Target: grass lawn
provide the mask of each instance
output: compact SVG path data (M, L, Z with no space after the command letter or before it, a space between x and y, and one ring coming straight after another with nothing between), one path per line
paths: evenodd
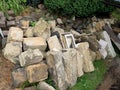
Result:
M104 74L105 73L107 68L106 67L103 60L98 60L100 61L96 61L94 62L95 70L95 71L91 73L85 73L82 77L78 78L77 84L71 88L67 90L95 90L99 83L100 84L102 82Z

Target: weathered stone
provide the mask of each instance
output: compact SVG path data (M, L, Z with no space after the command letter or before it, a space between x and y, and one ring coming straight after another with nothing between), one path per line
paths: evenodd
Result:
M5 22L6 21L6 17L4 16L5 17L1 17L0 20Z
M100 51L96 51L96 60L101 60L102 59L102 55L101 55Z
M49 69L50 75L54 82L55 82L56 86L58 86L59 90L66 90L68 86L67 81L67 75L64 68L62 57L62 52L60 51L50 51L52 52L48 52L47 55L47 62Z
M34 49L38 49L42 51L46 51L45 50L47 46L47 44L44 38L40 37L33 37L29 38L24 38L23 43L24 47L23 45L25 51L26 50L29 48Z
M53 29L53 31L58 31L60 35L61 34L64 34L64 30L61 28L56 27L56 28Z
M80 42L77 48L79 51L80 52L82 53L83 57L83 68L84 72L90 72L94 71L94 67L91 59L92 59L91 55L90 57L89 46L88 42L82 42L81 44Z
M63 24L62 20L59 18L57 18L57 23L59 24Z
M34 86L30 86L32 87L27 87L23 89L25 90L36 90L36 87ZM37 90L38 90L38 89L37 88Z
M50 20L52 21L48 21L49 24L52 29L54 29L56 26L56 21L54 20Z
M44 82L39 82L39 83L37 87L38 90L56 90L54 88L45 82L43 81Z
M62 47L56 35L51 37L47 40L49 47L50 50L56 49L61 50L62 48Z
M27 67L26 68L28 80L31 84L32 83L42 81L48 78L48 73L47 69L48 69L46 64L42 63L38 63L40 64L31 65Z
M16 25L16 23L13 19L12 21L7 21L7 27L14 26Z
M24 36L27 37L33 37L33 27L29 27L25 32Z
M0 27L6 27L5 21L0 20Z
M7 40L6 36L5 38L2 39L2 48L4 48L6 44Z
M76 38L78 36L79 38L80 34L81 33L76 32L76 31L71 29L70 31Z
M78 74L77 69L77 62L78 64L77 59L77 53L75 49L67 49L65 50L67 51L63 52L63 61L65 68L65 70L67 74L67 79L68 81L67 82L70 87L74 86L76 83Z
M4 14L1 10L0 12L0 18L5 16L4 15Z
M98 22L94 22L93 25L97 31L103 30L103 26L105 25L105 22L101 20L101 21Z
M8 34L7 42L15 41L20 42L24 41L23 40L23 31L19 28L15 27L11 27Z
M31 50L33 49L28 49L28 50L20 54L19 57L20 65L22 66L26 66L37 63L41 62L43 58L43 56L40 50L39 49Z
M12 70L12 75L13 85L14 87L18 87L24 83L26 80L27 82L27 76L26 71L22 68L18 68L20 69L17 69L13 71Z
M77 71L78 77L80 77L84 74L83 69L83 57L82 53L81 53L77 51Z
M15 14L13 10L10 10L6 13L10 16L15 16Z
M49 24L45 21L42 19L40 19L36 24L33 31L35 36L40 36L44 38L44 39L48 39L49 38L51 34Z
M29 27L29 25L30 21L28 20L23 20L19 21L21 22L21 27L24 29Z
M9 16L7 18L8 21L15 20L15 17Z
M105 31L103 31L101 35L108 44L107 46L107 50L108 56L113 57L117 56L116 55L116 53L113 47L109 36L107 32Z
M118 37L120 40L120 34L119 32Z
M90 60L95 61L96 59L96 52L95 52L90 49L89 48L91 58L93 58Z
M18 61L18 57L22 51L22 43L20 42L10 42L12 43L7 43L3 51L4 57L14 63L17 63Z

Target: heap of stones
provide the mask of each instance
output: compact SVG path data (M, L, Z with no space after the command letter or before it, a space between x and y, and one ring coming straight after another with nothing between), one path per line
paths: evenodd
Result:
M17 67L12 71L12 75L13 85L16 88L20 87L25 81L29 81L29 83L34 83L39 82L38 87L37 85L38 90L55 90L55 89L44 81L49 78L48 77L48 76L52 79L55 84L59 89L60 90L65 90L69 87L71 87L75 85L78 77L81 77L85 73L89 72L93 72L95 69L93 63L95 60L99 60L104 59L107 57L114 57L117 55L116 54L110 40L110 38L106 31L104 31L102 27L106 24L111 25L113 20L109 19L101 19L97 20L94 16L91 23L87 26L87 29L84 29L90 33L83 33L75 32L77 31L72 29L68 32L65 32L65 30L57 26L63 25L62 19L58 18L57 20L53 20L45 21L44 19L40 18L40 20L36 23L35 27L29 27L29 26L25 29L17 27L10 27L5 47L4 46L3 53L4 57L9 60L13 63L17 65ZM66 46L65 39L60 37L63 35L69 34L68 33L73 35L74 37L75 43L75 47L69 48L63 46ZM32 86L32 90L34 90L33 88Z

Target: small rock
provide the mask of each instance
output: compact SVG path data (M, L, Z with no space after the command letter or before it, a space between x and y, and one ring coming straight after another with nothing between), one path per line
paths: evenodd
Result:
M10 10L6 13L10 16L15 16L15 14L13 10Z
M8 34L7 42L15 41L20 42L24 41L23 40L23 32L20 28L16 27L11 27Z
M5 28L6 26L5 21L0 20L0 27Z
M33 27L28 27L28 28L25 32L24 36L27 37L33 37Z
M62 20L59 18L57 18L57 23L59 24L63 24Z
M94 22L97 22L98 21L96 17L94 16L90 19Z
M38 87L38 90L56 90L54 88L45 82L43 81L44 82L40 82L37 87Z
M15 17L10 16L6 19L9 21L15 20Z
M96 60L96 52L95 52L90 49L89 48L90 54L92 58L92 60L91 58L92 62Z
M14 63L18 63L18 57L22 51L22 43L20 42L10 42L12 43L7 43L3 51L4 57Z
M33 64L38 63L42 61L43 57L42 53L38 50L40 49L31 50L33 49L28 49L28 50L20 54L19 57L20 65L23 66L27 66Z
M27 76L26 71L22 68L18 68L20 69L17 69L13 71L12 70L12 75L13 85L14 87L18 87L22 85L26 80L27 82Z
M2 48L6 48L5 47L7 41L7 38L6 37L2 39Z
M51 37L47 40L49 47L49 49L51 50L58 49L56 50L61 50L62 48L62 47L56 35Z
M23 89L25 90L36 90L36 87L34 86L30 86L32 87L27 87Z
M100 52L98 51L96 51L96 60L101 60L102 58L102 56Z
M46 51L45 50L47 46L47 44L44 38L40 37L31 37L29 38L24 38L23 43L24 50L27 50L29 48L34 49L38 49L42 51Z
M19 21L21 22L21 27L24 29L28 28L29 26L30 21L28 20L23 20Z
M12 21L7 21L7 27L14 26L16 25L16 23L13 19Z
M50 20L52 21L48 21L49 24L52 29L54 29L56 26L56 21L54 20Z
M28 80L31 84L32 83L42 81L48 78L48 73L47 69L48 69L46 64L42 63L37 64L26 67L27 74Z
M118 37L120 40L120 34L119 32Z
M1 10L0 12L0 18L5 16L4 15L4 14Z
M39 4L38 7L38 8L42 10L45 9L44 5L43 4Z

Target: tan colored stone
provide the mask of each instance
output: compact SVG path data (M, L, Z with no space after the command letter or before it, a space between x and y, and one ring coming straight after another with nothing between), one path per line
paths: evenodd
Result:
M56 21L54 20L50 20L52 21L48 21L49 24L52 29L54 29L56 26Z
M24 36L29 37L33 37L33 27L29 27L25 32Z
M49 47L49 49L51 50L58 49L56 50L61 50L62 48L62 47L56 35L51 37L47 40Z
M96 53L97 52L95 52L90 49L89 48L90 54L90 56L93 58L90 60L95 61L97 56Z
M44 38L40 37L33 37L29 38L24 38L23 43L24 47L23 45L25 51L26 50L29 48L34 49L38 49L42 51L46 51L45 50L47 46L47 44Z
M23 40L23 31L19 28L15 27L11 27L8 34L7 42L15 41L20 42L24 41Z
M91 58L89 50L89 46L88 42L82 42L81 44L80 42L77 48L79 51L80 52L82 53L83 57L83 68L84 72L90 72L94 71L94 67L92 61L91 62L92 56Z
M48 73L47 69L48 69L47 65L43 63L40 63L38 64L33 65L26 67L27 74L28 80L31 84L32 83L42 81L48 78Z

